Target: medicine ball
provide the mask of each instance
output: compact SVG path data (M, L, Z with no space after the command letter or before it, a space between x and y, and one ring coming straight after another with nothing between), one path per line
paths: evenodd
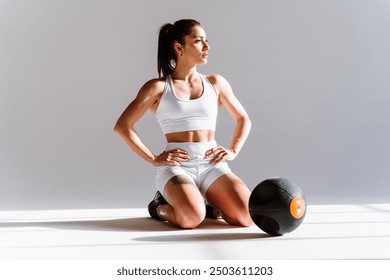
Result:
M279 236L294 230L302 223L306 213L306 201L303 193L299 186L284 178L272 178L263 181L254 188L250 196L249 203L249 210L251 218L256 225L265 232L271 235Z

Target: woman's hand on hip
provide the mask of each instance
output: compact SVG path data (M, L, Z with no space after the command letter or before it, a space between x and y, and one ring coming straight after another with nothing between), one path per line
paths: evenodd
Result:
M189 160L189 158L188 154L186 151L179 149L173 149L175 150L166 151L155 157L154 162L154 166L160 166L167 165L174 166L178 166L182 165L179 163L184 162Z
M205 158L211 158L210 164L216 164L223 161L228 161L233 160L236 156L236 155L232 150L226 149L225 148L221 146L217 146L210 149L205 153Z

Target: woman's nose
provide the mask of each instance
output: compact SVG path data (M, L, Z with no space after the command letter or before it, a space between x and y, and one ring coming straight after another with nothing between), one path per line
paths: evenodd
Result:
M210 48L210 46L208 42L204 42L204 47L202 47L206 50L209 50Z

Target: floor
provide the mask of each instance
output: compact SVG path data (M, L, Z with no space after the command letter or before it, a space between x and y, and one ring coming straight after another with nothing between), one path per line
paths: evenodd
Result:
M197 260L211 259L216 260L346 260L390 260L390 204L371 204L369 205L309 205L303 223L294 231L283 236L273 237L266 234L256 226L245 228L232 227L219 220L205 220L200 227L192 230L180 230L166 223L156 221L149 218L146 209L107 209L7 212L0 212L0 260L42 260L46 259L63 260L71 259L104 260L129 259L133 260L164 259Z

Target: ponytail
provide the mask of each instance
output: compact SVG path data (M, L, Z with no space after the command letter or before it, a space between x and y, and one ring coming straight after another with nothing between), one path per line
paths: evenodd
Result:
M193 27L201 24L195 20L189 19L183 19L177 21L173 24L169 23L163 25L160 29L158 39L157 67L159 78L165 77L173 72L176 66L176 54L173 47L174 43L177 42L183 45L185 44L184 36L189 35Z
M173 48L173 42L172 37L170 32L175 25L169 23L164 25L160 29L158 40L158 61L157 65L159 77L160 78L164 77L172 73L174 69L174 65L171 64L175 59L175 54Z

